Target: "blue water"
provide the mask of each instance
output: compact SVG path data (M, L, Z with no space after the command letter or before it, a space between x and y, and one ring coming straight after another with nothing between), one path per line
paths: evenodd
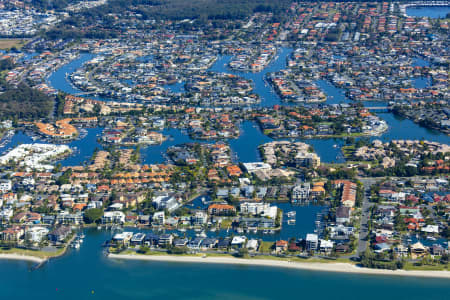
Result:
M390 113L380 113L379 116L383 119L389 124L389 128L387 132L382 135L380 139L384 141L389 141L395 139L413 139L426 140L449 144L450 142L450 137L435 130L425 128L418 125L413 122L413 121L396 116Z
M231 60L232 56L222 56L211 67L209 71L231 73L252 80L255 92L261 96L261 106L269 107L278 104L284 104L268 83L264 80L267 73L278 71L286 67L286 59L293 51L289 48L281 48L276 59L270 63L268 67L262 71L257 73L245 72L237 72L227 68L227 63ZM241 126L241 135L237 138L229 141L231 149L237 156L239 161L244 162L261 161L258 146L272 140L261 132L253 122L243 122ZM413 139L424 139L441 142L448 143L450 139L445 135L436 131L426 129L408 120L402 120L395 117L391 114L381 114L380 116L387 121L390 128L388 132L377 138L385 140L408 138ZM163 155L169 146L190 142L202 142L191 138L177 129L168 129L162 132L172 137L160 145L143 147L141 151L142 162L147 164L162 163L166 160ZM76 94L82 92L71 85L65 76L76 70L85 62L93 58L94 54L82 53L80 57L63 66L49 77L49 81L52 86L67 93ZM343 141L334 139L313 139L303 140L299 139L313 146L323 162L344 162L340 151ZM95 148L100 148L95 136L101 130L97 130L93 135L89 134L83 142L77 141L72 143L79 148L80 152L62 161L63 165L69 165L83 162L90 157ZM336 87L326 80L316 80L317 85L327 94L327 104L352 103L345 95L344 90ZM184 91L183 82L165 86L176 93ZM30 143L30 139L21 134L13 138L12 144L19 142ZM415 86L428 86L429 82L421 77L414 80ZM385 102L363 102L367 106L386 106ZM427 61L417 58L412 63L418 65L428 65ZM96 98L102 100L109 99Z
M430 79L426 77L417 77L413 79L414 87L414 88L418 89L422 89L430 87L431 85Z
M78 94L83 92L72 85L68 79L67 81L66 74L69 75L74 72L79 68L86 62L94 58L96 55L88 53L83 53L77 58L71 61L67 64L58 69L54 72L51 75L48 79L48 81L52 87L69 94Z
M278 96L270 85L270 84L265 81L265 77L267 73L275 72L286 68L287 64L287 57L294 51L290 48L281 48L277 54L278 58L273 60L266 68L259 72L238 72L227 68L227 64L229 63L233 56L223 56L218 59L209 70L214 72L227 73L233 74L253 81L253 85L254 89L253 92L259 95L261 99L261 107L268 107L279 104L282 104L280 97Z
M345 96L345 92L343 90L336 87L332 84L329 82L325 80L317 80L316 83L319 87L327 96L326 104L334 104L347 103L351 103L351 100L349 99Z
M71 61L65 65L58 69L49 76L48 81L49 85L63 92L70 94L74 94L78 96L83 96L83 91L73 86L66 76L67 76L74 72L78 69L86 62L92 59L97 55L89 53L82 53L79 57ZM87 98L99 100L104 101L110 101L111 99L90 95L88 95Z
M191 139L188 134L184 134L180 129L166 129L160 132L165 136L170 137L160 145L153 145L146 147L142 147L140 151L141 159L142 163L147 164L153 164L164 163L165 161L164 155L169 147L180 144L194 142L201 142L203 141L195 140Z
M84 163L92 157L93 152L97 149L102 149L102 145L97 142L97 139L103 129L101 128L87 128L87 136L83 139L75 140L71 142L66 144L74 150L75 150L73 154L66 158L57 162L64 166L73 166L80 165ZM38 139L34 141L27 135L20 131L12 137L10 142L6 144L3 148L0 148L0 154L2 154L9 149L14 147L20 144L29 143L49 143Z
M446 6L448 7L410 7L406 9L406 14L409 16L420 17L441 18L445 18L448 13L450 13L450 7Z
M271 138L263 134L255 122L246 121L242 123L240 128L241 132L239 138L235 139L229 141L230 147L234 153L238 155L240 162L252 162L261 161L260 152L259 154L258 146L265 143L272 141Z
M185 91L184 87L185 83L183 82L175 82L177 83L165 85L164 88L169 90L174 93L184 93Z
M421 58L414 58L413 61L412 66L415 67L417 66L422 67L428 67L430 66L430 62Z
M85 241L79 250L70 250L66 256L53 260L42 268L29 272L30 263L15 261L0 261L0 272L2 299L30 299L43 300L64 299L68 300L95 299L121 300L126 299L222 299L249 300L305 298L358 300L362 297L367 300L390 299L408 299L412 300L435 299L445 299L450 292L449 281L444 279L406 278L386 276L355 275L349 274L250 266L155 262L110 260L102 255L100 245L112 234L91 229L87 232Z

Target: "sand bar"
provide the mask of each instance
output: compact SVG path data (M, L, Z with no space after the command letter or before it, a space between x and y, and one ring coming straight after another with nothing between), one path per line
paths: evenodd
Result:
M425 271L413 270L409 271L403 270L396 270L372 269L359 267L355 265L347 263L319 263L301 262L285 261L281 260L247 259L227 257L214 257L186 256L156 255L133 255L109 254L108 258L119 259L156 261L176 262L195 263L208 263L225 264L244 265L259 266L276 267L297 269L317 271L351 273L375 275L384 275L405 276L422 277L445 278L450 279L450 271Z
M39 258L39 257L23 255L19 254L15 254L11 253L12 254L6 253L0 253L0 259L18 260L34 262L37 263L41 263L45 261L45 259Z

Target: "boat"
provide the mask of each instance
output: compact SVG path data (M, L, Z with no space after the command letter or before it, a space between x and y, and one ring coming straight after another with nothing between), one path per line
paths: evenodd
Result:
M85 237L84 233L83 235L82 233L80 236L81 239L84 239Z
M72 248L79 249L80 247L80 243L77 241L76 241L72 243L71 246Z
M291 218L291 217L295 217L296 215L296 211L291 211L287 213L287 216Z
M437 239L435 237L431 236L427 236L426 239L432 241L436 241Z
M179 231L182 232L186 232L186 229L184 228L180 228Z
M205 232L206 231L202 231L202 232L196 235L197 237L206 238L207 236Z
M289 219L287 222L288 225L295 225L296 224L296 220L294 219Z

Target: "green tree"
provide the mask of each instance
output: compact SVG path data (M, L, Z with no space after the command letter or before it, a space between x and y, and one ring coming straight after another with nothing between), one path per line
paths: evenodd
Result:
M96 223L100 220L103 214L103 210L99 208L93 208L85 211L84 216L84 220L87 224Z

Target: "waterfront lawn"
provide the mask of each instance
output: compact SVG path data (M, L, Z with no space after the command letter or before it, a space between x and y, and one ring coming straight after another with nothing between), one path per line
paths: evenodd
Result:
M404 266L403 267L404 270L408 270L413 271L411 270L424 271L444 271L449 270L449 264L443 264L423 265L416 265L413 263L409 262L405 262Z
M260 246L259 248L259 252L262 253L270 253L272 252L274 243L273 242L263 241L262 241Z

